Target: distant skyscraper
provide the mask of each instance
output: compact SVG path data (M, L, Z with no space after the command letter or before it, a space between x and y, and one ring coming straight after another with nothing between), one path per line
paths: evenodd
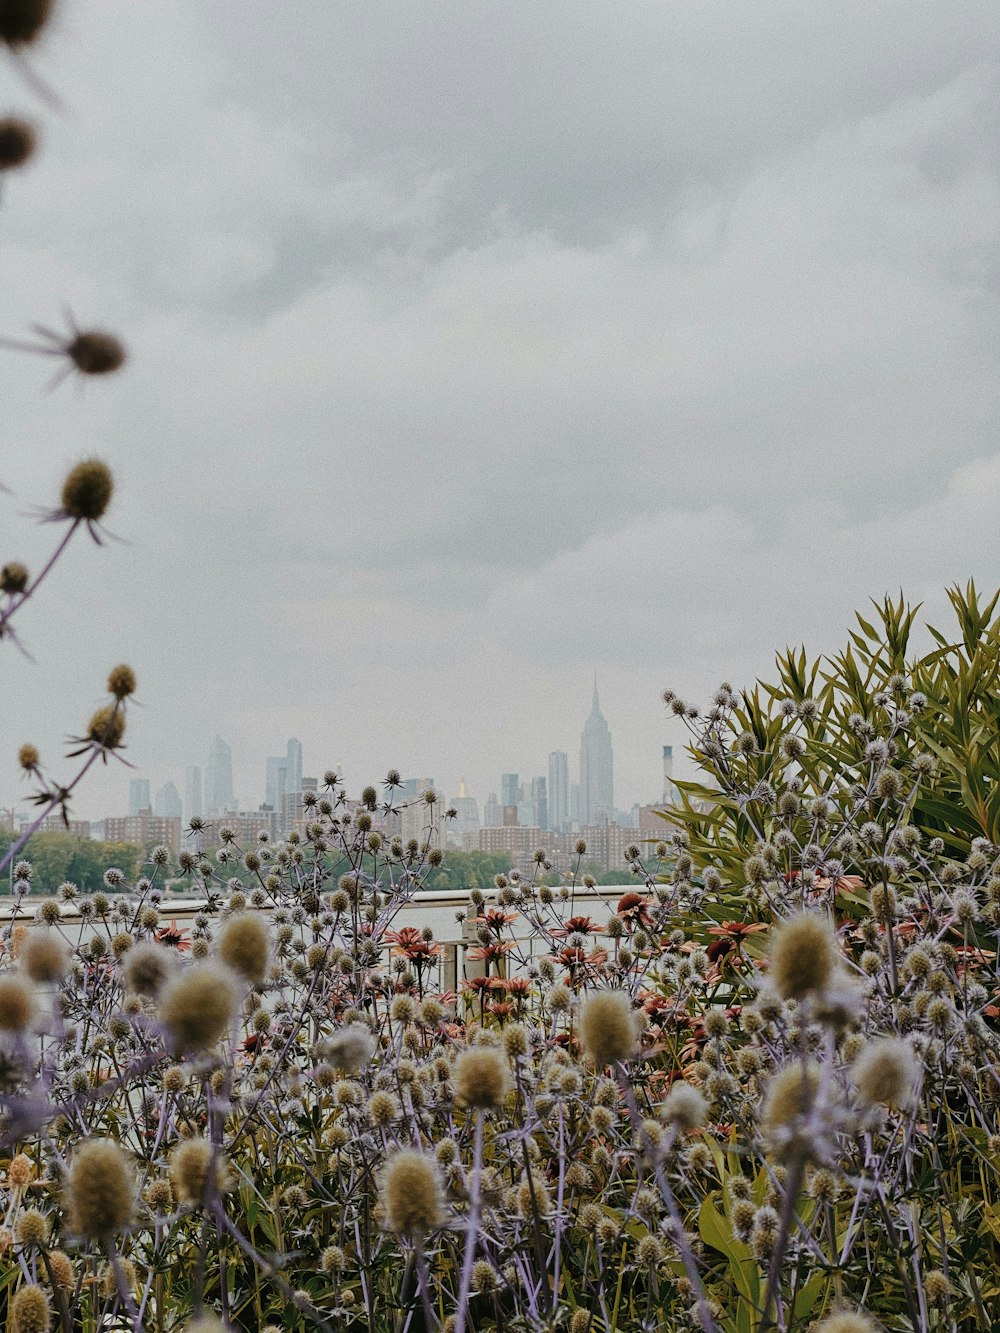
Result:
M149 779L135 778L129 781L129 814L133 816L138 814L141 810L149 810L151 805L150 784Z
M217 735L212 743L206 768L204 796L204 804L209 815L216 815L236 808L233 788L232 753L230 747Z
M292 738L287 741L286 754L287 775L286 780L286 791L298 791L302 789L303 769L303 748L301 743L298 739Z
M201 816L203 812L202 783L202 769L197 766L188 766L185 773L185 788L184 813L188 822L194 816Z
M533 809L533 825L541 829L549 829L547 782L544 775L531 780L531 801Z
M557 832L565 832L569 825L569 785L568 756L566 752L556 751L549 754L548 797L548 829Z
M180 795L175 784L172 782L168 782L157 791L153 811L156 816L168 818L180 818L182 813L182 805Z
M611 734L600 709L597 686L595 677L592 709L583 729L580 754L580 822L586 825L595 825L610 820L614 808L613 795L613 763Z
M502 806L517 806L519 798L519 776L515 773L501 774L501 785L500 802Z
M300 785L293 788L288 784L288 761L286 756L279 757L267 757L266 762L266 787L265 802L274 810L281 810L283 798L286 792L300 790ZM299 776L299 785L302 780Z
M466 837L471 838L478 833L480 826L478 803L467 791L464 777L459 782L458 793L452 803L457 813L456 818L451 826L459 846L464 846Z
M491 793L484 806L483 817L483 826L487 828L501 827L503 822L502 807L495 793Z

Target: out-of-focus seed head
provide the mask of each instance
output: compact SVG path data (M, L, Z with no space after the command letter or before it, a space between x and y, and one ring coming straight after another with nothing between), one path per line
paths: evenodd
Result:
M15 595L24 592L29 582L29 572L27 566L19 562L9 562L0 569L0 592Z
M840 1312L829 1317L816 1327L816 1333L878 1333L878 1327L869 1317L860 1311L855 1312Z
M168 948L150 941L141 941L126 952L123 968L123 975L126 986L132 992L151 997L157 996L168 981L175 975L177 968L177 958L173 951Z
M126 728L126 721L124 712L120 706L105 705L94 712L88 724L86 736L88 740L108 750L114 750L122 745Z
M419 1238L439 1226L444 1218L440 1180L434 1160L415 1150L404 1149L390 1157L383 1168L380 1184L380 1201L386 1224L389 1230L397 1234L413 1238Z
M819 1083L819 1074L817 1066L796 1061L778 1070L769 1081L761 1112L761 1128L771 1150L779 1161L786 1155L790 1147L796 1140L797 1123L811 1108Z
M0 0L0 40L14 50L31 44L37 40L52 16L54 6L52 0Z
M51 1314L49 1298L42 1288L34 1284L23 1286L17 1291L11 1303L10 1312L10 1323L11 1333L49 1333Z
M219 956L228 967L252 984L258 984L266 974L269 950L267 929L263 918L256 913L240 912L225 923L219 935Z
M697 1128L704 1124L708 1114L708 1103L699 1091L686 1082L676 1082L660 1108L660 1116L667 1123L683 1131L689 1131Z
M607 990L594 993L585 1000L580 1017L580 1036L584 1049L599 1068L627 1060L636 1054L638 1046L638 1027L629 996L623 992Z
M82 374L96 376L112 373L120 369L127 359L127 352L122 342L116 336L101 330L91 330L77 333L66 346L67 354Z
M215 1150L211 1142L203 1138L191 1138L181 1142L172 1151L169 1162L169 1178L174 1194L181 1203L197 1207L205 1202L207 1189L214 1160L214 1190L221 1194L227 1192L232 1186L232 1175L225 1155Z
M134 670L126 664L120 664L111 670L108 677L107 684L108 691L118 700L122 700L133 694L138 686Z
M162 994L159 1015L176 1048L183 1051L205 1050L214 1046L229 1028L240 997L240 989L236 979L228 969L214 962L204 961L184 970L166 985Z
M63 1251L58 1250L49 1252L48 1263L55 1286L65 1291L74 1289L75 1284L75 1275L71 1260Z
M497 1109L503 1102L510 1087L510 1075L505 1057L499 1050L489 1047L471 1047L460 1052L454 1064L452 1076L456 1094L461 1102L470 1107L484 1109Z
M23 1032L29 1027L35 1015L36 1009L34 995L30 986L18 976L9 973L0 977L0 1030L10 1032Z
M902 1039L889 1037L867 1044L852 1066L851 1076L863 1101L869 1104L885 1104L894 1109L906 1107L912 1101L921 1066L910 1043Z
M835 933L827 920L813 913L803 913L784 922L774 933L772 937L768 979L785 999L799 999L821 990L829 983L838 964L839 955Z
M136 1200L136 1183L134 1167L120 1146L113 1139L94 1139L83 1140L71 1160L67 1183L65 1201L71 1231L86 1238L102 1238L128 1226L134 1215Z
M64 481L62 491L62 512L69 518L80 521L95 522L101 519L106 511L113 495L114 485L111 471L102 460L90 459L79 463L70 471Z
M19 958L20 965L31 980L39 984L50 984L60 981L66 973L69 963L69 954L67 948L58 935L48 930L38 929L31 931L21 947Z

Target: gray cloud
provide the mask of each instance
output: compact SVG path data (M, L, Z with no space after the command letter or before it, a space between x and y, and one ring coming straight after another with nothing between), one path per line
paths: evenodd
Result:
M62 305L128 334L134 363L118 381L41 396L48 365L6 356L0 365L7 442L1 473L25 501L54 496L69 460L96 451L113 461L121 492L112 523L131 545L76 552L23 622L37 667L6 655L0 751L32 735L52 754L98 700L105 668L124 656L141 672L146 709L134 719L133 760L158 781L203 756L216 729L235 745L241 798L260 800L262 757L289 733L303 736L308 768L344 761L360 782L392 763L452 784L463 772L484 797L504 767L541 772L549 748L575 749L597 664L626 800L655 795L663 683L705 696L718 678L751 679L787 639L834 648L865 597L899 585L938 606L948 579L995 580L998 277L997 10L993 4L639 4L286 6L78 2L40 60L72 111L48 120L45 157L7 191L2 221L6 329L55 320ZM94 815L121 806L124 773L96 778L80 805ZM8 552L39 564L51 533L10 524Z

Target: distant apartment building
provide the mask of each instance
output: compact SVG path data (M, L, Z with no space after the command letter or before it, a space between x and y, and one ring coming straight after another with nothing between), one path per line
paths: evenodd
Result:
M534 863L534 852L545 847L549 834L536 826L511 825L498 827L482 828L478 834L476 850L492 854L501 854L508 858L510 867L526 875L530 874Z
M585 860L593 862L603 871L623 870L628 867L623 853L629 845L638 842L636 829L623 826L615 822L602 823L580 827L578 837L586 842L587 849Z
M157 816L147 809L135 815L106 818L104 835L105 841L130 843L145 849L155 845L166 845L175 857L179 854L181 843L181 821L179 817Z
M60 815L52 814L45 818L35 831L39 833L63 833L78 838L89 839L91 835L91 821L72 819L66 825ZM30 819L22 819L21 826L22 833L33 821ZM13 833L13 817L8 831Z
M318 794L319 784L317 777L301 777L299 787L293 791L286 791L281 802L279 821L279 836L284 836L296 826L297 821L314 822L310 816L303 799L307 793Z
M265 832L270 840L276 840L283 835L279 829L279 815L265 804L256 811L226 811L215 822L216 829L223 826L233 829L238 845L245 851L256 845L260 832Z

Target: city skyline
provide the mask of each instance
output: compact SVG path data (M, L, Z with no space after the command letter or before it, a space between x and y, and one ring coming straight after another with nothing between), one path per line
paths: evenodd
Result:
M607 761L611 762L611 736L601 710L595 681L590 713L583 725L579 770L573 781L568 750L550 750L541 773L502 771L492 780L487 776L481 786L471 786L463 775L443 786L443 794L453 806L461 797L477 804L481 824L486 820L486 807L491 795L497 795L498 822L502 822L504 804L520 810L520 824L534 824L556 833L573 823L599 822L653 801L662 782L662 766L647 790L628 802L615 805L610 773L605 787L595 786L595 791L603 790L591 809L584 804L581 777L587 731L597 726L597 747L608 746ZM256 784L250 776L253 760L241 760L223 736L215 735L203 766L188 764L184 768L183 818L186 824L192 814L206 815L214 806L208 792L228 790L234 799L225 809L254 811L266 804L280 812L284 795L300 791L303 776L319 780L325 767L303 773L304 746L295 736L286 740L284 756L264 755ZM178 785L169 774L139 775L128 778L128 813L134 816L144 807L159 815L175 814L175 798L180 801ZM237 803L235 773L240 772L243 790L259 793L259 799ZM125 805L89 817L94 821L106 815L120 815ZM356 781L354 795L370 781L382 782L367 776ZM576 796L577 810L571 810L571 794ZM288 773L299 786L289 785Z

